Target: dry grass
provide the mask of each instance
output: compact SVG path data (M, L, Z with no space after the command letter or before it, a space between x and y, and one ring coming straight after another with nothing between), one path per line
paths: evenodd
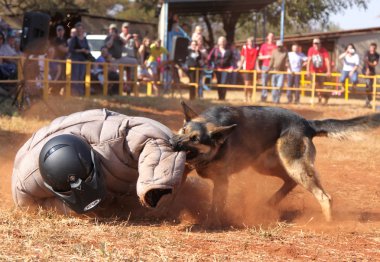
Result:
M182 120L178 98L114 97L110 99L99 98L89 99L73 99L62 101L58 98L51 99L48 104L38 103L22 115L0 116L0 194L1 198L0 211L0 261L295 261L376 261L380 255L380 194L379 163L376 157L380 154L380 132L371 133L371 139L360 142L347 143L320 139L316 140L316 146L319 151L316 164L321 173L322 180L329 193L333 195L335 202L334 209L337 215L337 220L327 225L323 220L319 208L310 194L298 187L275 212L267 211L258 198L255 203L251 203L250 198L266 190L264 197L273 190L272 179L256 180L254 186L236 181L238 192L231 192L229 207L231 214L241 213L248 217L235 216L235 220L227 227L214 231L202 226L202 216L193 216L199 212L181 211L177 217L169 217L158 219L148 215L143 218L132 216L104 218L82 217L64 217L48 211L41 211L35 214L13 210L9 191L11 170L14 155L21 144L37 129L59 115L63 115L90 108L106 107L126 114L150 117L164 123L174 130L181 126ZM309 118L340 117L351 117L371 112L360 107L360 101L350 106L335 101L327 107L317 106L313 109L306 104L286 106ZM186 190L188 201L178 202L177 206L184 206L195 201L207 199L204 193ZM220 102L209 99L190 103L199 111ZM281 214L289 214L295 210L296 218L286 224L281 218ZM242 93L230 93L233 104L241 104ZM202 189L209 190L206 184ZM242 194L246 199L241 200Z

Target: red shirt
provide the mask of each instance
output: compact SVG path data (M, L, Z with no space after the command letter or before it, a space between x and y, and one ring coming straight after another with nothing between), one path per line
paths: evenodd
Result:
M310 72L320 73L324 73L327 72L327 67L325 59L330 57L326 49L322 47L320 50L315 49L314 47L310 47L308 51L308 57L311 57L310 68Z
M268 55L271 56L274 49L276 49L276 45L274 43L270 44L269 43L265 43L261 46L260 50L260 54L264 56ZM270 64L270 58L266 59L261 60L263 61L262 66L267 66L267 68Z
M243 70L254 70L258 53L258 51L257 49L253 47L249 47L246 45L244 45L241 50L241 51L240 55L246 58L245 59Z

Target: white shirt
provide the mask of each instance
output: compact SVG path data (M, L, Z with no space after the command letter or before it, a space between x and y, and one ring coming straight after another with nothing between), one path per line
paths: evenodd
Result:
M346 55L343 59L343 71L352 71L355 66L359 66L359 57L356 53L351 56L350 55Z
M299 72L301 71L303 62L305 62L307 59L308 58L304 55L306 54L295 52L289 52L288 55L289 60L290 68L292 72Z

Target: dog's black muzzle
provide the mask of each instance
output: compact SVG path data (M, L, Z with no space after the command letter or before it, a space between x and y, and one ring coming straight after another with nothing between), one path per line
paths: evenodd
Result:
M186 150L183 148L182 141L182 140L180 136L178 135L174 135L169 141L174 151L181 151Z
M174 135L169 141L174 151L185 151L186 153L186 159L189 160L190 160L196 157L199 153L198 149L195 148L184 144L183 139L180 135Z

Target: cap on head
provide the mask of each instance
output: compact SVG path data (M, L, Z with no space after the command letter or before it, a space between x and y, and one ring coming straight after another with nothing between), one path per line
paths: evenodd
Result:
M114 28L117 29L117 25L113 23L114 24L110 24L109 26L109 30L110 29Z
M315 38L314 40L313 38L313 44L320 44L321 43L319 38Z
M129 27L129 23L128 22L124 22L122 25L123 29L125 27Z
M58 25L56 28L57 31L64 30L64 27L62 25Z
M283 46L283 42L281 40L277 40L276 42L276 46Z

